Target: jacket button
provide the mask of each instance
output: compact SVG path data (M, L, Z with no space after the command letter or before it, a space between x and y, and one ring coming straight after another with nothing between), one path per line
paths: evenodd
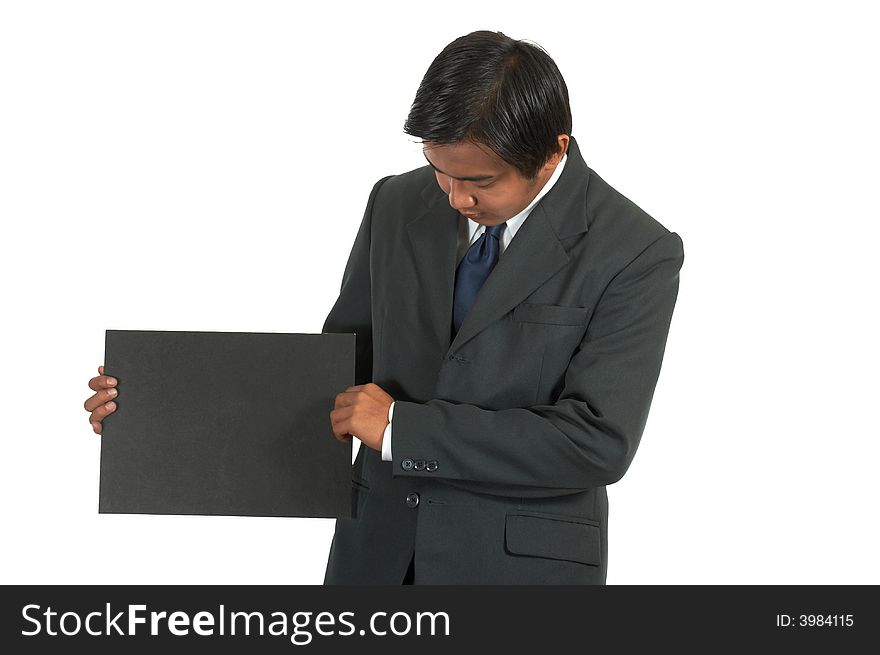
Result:
M414 462L414 466L413 468L418 471L424 470L426 467L426 461L424 460L417 460Z
M409 493L406 498L406 503L409 508L415 508L418 506L420 498L418 493Z
M438 463L436 460L432 460L427 462L426 466L426 470L430 472L436 471L438 468Z
M412 469L414 465L414 461L408 458L401 461L401 465L402 469L408 471Z

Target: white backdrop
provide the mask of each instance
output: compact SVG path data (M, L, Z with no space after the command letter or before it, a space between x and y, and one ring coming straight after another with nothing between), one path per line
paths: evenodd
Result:
M99 438L91 432L82 404L103 355L104 329L318 332L335 297L370 188L379 177L423 165L420 148L401 128L421 77L446 42L475 29L492 29L540 43L555 58L571 91L575 135L591 168L684 240L685 264L661 377L639 452L624 479L610 488L608 583L880 583L878 527L877 333L878 154L877 27L868 3L534 2L349 3L256 2L0 2L0 272L2 276L2 534L2 583L321 583L333 526L332 520L98 515Z

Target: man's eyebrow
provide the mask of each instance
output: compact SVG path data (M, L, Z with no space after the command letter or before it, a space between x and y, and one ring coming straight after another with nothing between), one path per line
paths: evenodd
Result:
M462 181L469 181L476 182L483 181L497 177L493 175L489 175L466 177L457 177L449 175L445 173L435 166L423 153L423 155L430 166L436 171L448 177Z

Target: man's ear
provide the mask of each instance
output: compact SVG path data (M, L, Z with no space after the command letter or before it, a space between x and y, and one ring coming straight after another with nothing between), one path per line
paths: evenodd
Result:
M566 134L560 134L557 138L557 151L548 158L543 167L543 170L549 171L554 169L561 161L562 157L566 154L570 140L570 136Z
M570 140L570 136L566 134L561 134L557 136L558 152L558 156L557 163L561 160L563 155L567 153L568 148Z

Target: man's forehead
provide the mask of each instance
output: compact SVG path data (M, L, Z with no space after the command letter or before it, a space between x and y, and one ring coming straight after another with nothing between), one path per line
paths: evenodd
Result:
M437 171L446 176L465 181L482 181L497 177L504 172L503 161L485 146L481 147L475 144L468 144L443 145L423 144L423 154L428 163Z

